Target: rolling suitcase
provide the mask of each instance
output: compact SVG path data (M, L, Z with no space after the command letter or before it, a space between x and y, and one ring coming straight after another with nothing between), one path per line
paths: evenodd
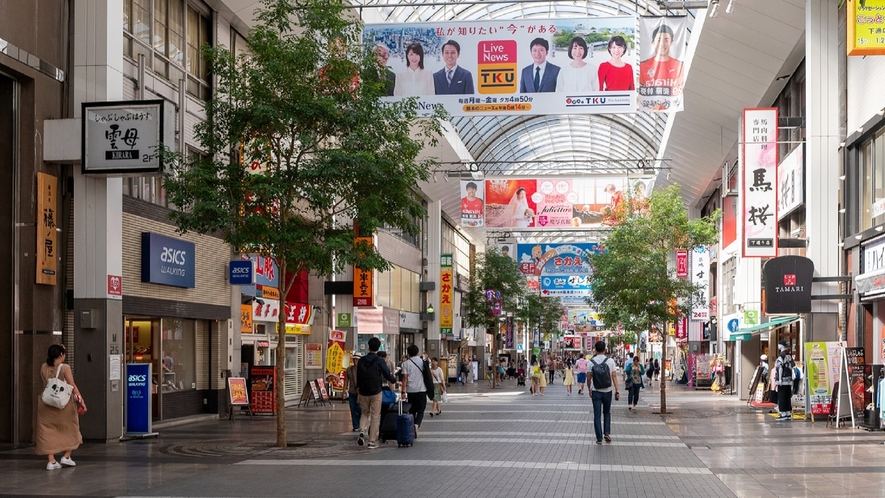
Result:
M397 439L397 430L398 406L399 402L395 403L390 403L382 404L381 415L380 413L381 420L379 428L379 437L381 442L385 443ZM402 402L403 408L403 413L407 413L410 409L410 404L407 402Z
M397 441L399 447L412 446L414 443L416 433L413 414L403 413L403 403L401 400L398 404L398 414L396 419Z

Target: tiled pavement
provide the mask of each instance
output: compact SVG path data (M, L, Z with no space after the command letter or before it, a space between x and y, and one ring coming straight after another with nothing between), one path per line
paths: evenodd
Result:
M43 457L34 456L31 448L0 451L0 495L161 496L508 497L574 497L863 496L885 496L885 433L842 428L834 429L804 421L777 422L763 410L748 407L733 396L719 396L673 384L668 389L668 415L659 415L659 388L644 390L638 413L626 410L626 395L613 405L613 443L596 446L588 396L566 396L562 385L549 386L544 397L533 397L509 380L502 389L491 390L486 383L452 387L441 416L426 418L414 448L398 448L392 443L373 451L356 445L345 404L333 403L331 407L289 409L290 448L274 449L275 420L266 418L207 421L162 429L160 438L105 444L86 444L73 454L79 466L48 472Z

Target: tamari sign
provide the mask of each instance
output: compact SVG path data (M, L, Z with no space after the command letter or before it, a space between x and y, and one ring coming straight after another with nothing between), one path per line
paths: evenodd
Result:
M163 143L174 146L174 108L163 100L147 100L140 101L83 103L81 123L82 129L82 174L112 174L117 175L157 173L163 165L156 148Z

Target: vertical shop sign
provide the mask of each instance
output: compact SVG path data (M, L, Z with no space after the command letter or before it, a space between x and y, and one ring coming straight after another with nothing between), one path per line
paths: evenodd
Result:
M676 323L676 339L681 340L686 340L688 336L688 320L686 316L680 315Z
M246 304L241 304L241 333L245 333L249 334L253 333L253 312L252 305Z
M743 109L742 136L744 144L742 148L742 189L743 257L773 258L777 256L778 207L777 184L777 166L778 162L777 137L778 112L776 108Z
M440 264L441 268L440 273L440 333L444 335L453 335L453 284L454 280L453 275L453 256L450 254L442 254Z
M343 362L346 333L345 331L331 330L328 342L326 365L326 378L332 389L340 390L344 390L344 382L345 370L343 367Z
M688 250L676 250L676 274L677 278L684 279L688 278Z
M508 316L506 324L506 336L505 340L506 344L505 349L514 349L514 333L513 318Z
M691 276L693 284L699 287L700 296L697 301L693 303L691 314L691 321L705 321L709 319L709 252L705 246L699 246L693 252L691 260Z
M137 435L150 434L152 430L152 386L151 382L152 374L151 363L127 363L126 370L127 379L126 384L126 435Z
M57 279L57 228L56 189L57 182L55 177L38 171L37 175L36 250L37 261L36 272L36 284L56 285Z
M354 278L353 283L354 287L353 292L353 306L357 307L370 306L374 306L374 301L373 270L358 269L355 265L353 269ZM372 237L356 237L354 241L358 243L363 242L372 246L373 241Z

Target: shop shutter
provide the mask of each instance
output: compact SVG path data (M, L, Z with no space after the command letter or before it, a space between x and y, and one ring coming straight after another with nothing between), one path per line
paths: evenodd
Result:
M293 401L300 398L306 379L304 373L304 358L303 337L297 335L291 343L294 347L295 351L295 360L296 368L290 370L286 370L285 375L286 386L285 387L285 397L287 401ZM287 345L290 344L289 337L287 337Z

